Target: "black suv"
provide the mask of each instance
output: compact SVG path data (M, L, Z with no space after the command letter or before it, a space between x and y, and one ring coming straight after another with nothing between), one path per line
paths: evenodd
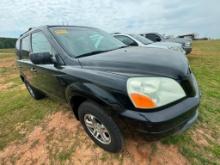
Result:
M16 45L17 53L17 64L20 71L20 76L31 96L37 100L47 96L57 98L66 102L71 106L76 118L80 120L85 130L94 142L104 149L111 152L119 152L123 145L123 137L121 131L128 127L130 128L125 130L133 130L142 132L154 137L159 137L171 134L177 132L181 132L191 126L193 122L197 119L198 113L197 109L200 101L200 95L196 80L189 67L186 57L180 53L168 50L155 48L131 47L127 47L111 35L101 30L89 27L69 26L44 26L30 29L19 37Z

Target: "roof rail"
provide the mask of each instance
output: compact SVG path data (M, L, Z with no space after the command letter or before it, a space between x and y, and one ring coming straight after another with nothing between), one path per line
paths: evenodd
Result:
M21 34L20 37L23 36L23 35L33 29L32 28L31 26L29 29L28 27L28 30Z

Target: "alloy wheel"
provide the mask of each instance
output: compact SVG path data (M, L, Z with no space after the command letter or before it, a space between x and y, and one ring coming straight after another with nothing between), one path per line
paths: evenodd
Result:
M111 142L111 138L110 134L108 130L103 123L102 124L98 118L91 114L85 114L84 117L84 121L87 128L94 138L98 140L100 142L104 144L110 144Z

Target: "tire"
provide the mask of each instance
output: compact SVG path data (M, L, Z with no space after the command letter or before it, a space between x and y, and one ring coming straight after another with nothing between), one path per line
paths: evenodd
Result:
M83 127L86 132L95 143L102 148L107 151L115 153L120 151L122 149L123 143L123 137L119 128L110 116L103 111L101 107L96 104L91 102L85 101L80 106L78 111L78 115L81 123ZM94 122L96 126L90 127L91 123L92 123ZM100 132L99 136L95 137L98 133L96 132Z
M43 99L45 96L43 93L33 87L26 81L24 83L29 93L32 97L33 98L37 100Z

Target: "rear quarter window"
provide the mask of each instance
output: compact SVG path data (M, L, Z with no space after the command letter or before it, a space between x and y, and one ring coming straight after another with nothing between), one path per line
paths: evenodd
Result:
M18 59L21 59L20 52L20 41L19 38L16 42L15 49L16 47L16 54Z
M30 36L28 36L21 39L21 49L20 53L21 59L29 59L30 47Z

